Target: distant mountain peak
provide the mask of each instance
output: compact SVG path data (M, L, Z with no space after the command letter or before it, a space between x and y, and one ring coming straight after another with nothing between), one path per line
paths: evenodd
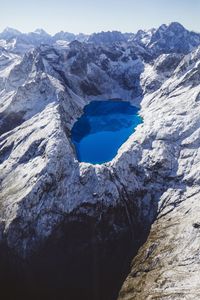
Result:
M6 27L0 34L0 39L7 39L7 40L15 38L23 33L21 33L21 32L15 29L10 27Z
M10 27L6 27L3 31L2 33L8 33L21 34L21 32L20 31Z
M200 34L187 30L184 26L177 22L172 22L168 24L164 24L159 27L152 36L149 44L147 45L158 55L161 53L170 53L172 52L181 53L185 54L190 52L192 48L197 47L200 43Z
M116 42L125 42L126 40L124 34L119 31L106 31L108 32L103 31L98 33L94 33L89 37L88 41L90 42L99 44L104 43L108 44Z
M178 22L172 22L168 24L167 27L171 29L173 29L186 30L184 26Z
M44 30L40 28L38 28L33 32L40 35L44 35L47 36L48 35L49 37L49 34Z

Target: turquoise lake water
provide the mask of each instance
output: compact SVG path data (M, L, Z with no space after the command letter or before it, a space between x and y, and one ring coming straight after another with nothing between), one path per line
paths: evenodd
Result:
M71 132L71 138L76 150L77 157L80 162L88 162L94 164L101 164L112 160L116 155L119 148L129 137L135 130L138 124L142 123L142 119L138 114L139 109L133 106L128 102L110 100L108 101L92 101L89 105L85 106L83 115L80 117L74 125Z

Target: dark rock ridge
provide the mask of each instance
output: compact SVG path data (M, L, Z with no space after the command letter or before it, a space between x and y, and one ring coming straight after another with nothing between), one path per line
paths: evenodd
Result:
M8 29L1 34L0 65L0 261L1 296L5 294L8 299L66 299L111 300L116 298L122 284L118 299L199 299L198 279L199 275L199 175L200 166L199 139L200 89L199 85L200 73L199 63L200 53L200 39L198 34L188 31L177 22L144 32L140 31L136 34L102 33L87 37L84 42L76 40L69 42L75 37L61 32L55 37L50 36L42 30L29 34L24 34ZM117 155L111 162L100 165L78 163L70 137L71 128L83 111L84 106L92 100L121 99L141 107L141 114L144 122L119 150ZM130 260L138 253L130 268Z

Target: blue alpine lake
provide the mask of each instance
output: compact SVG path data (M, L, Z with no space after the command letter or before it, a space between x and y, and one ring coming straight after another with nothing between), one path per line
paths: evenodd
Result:
M135 130L138 124L142 123L142 119L138 114L139 109L128 102L124 102L115 100L109 100L107 101L92 101L89 105L85 106L83 115L80 117L74 125L71 132L71 138L76 150L77 157L80 162L88 162L94 164L101 164L112 160L116 155L119 148Z

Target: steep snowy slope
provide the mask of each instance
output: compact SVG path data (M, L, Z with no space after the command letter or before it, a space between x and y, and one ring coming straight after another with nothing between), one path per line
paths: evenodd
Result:
M149 154L144 156L142 166L147 163L149 171L156 166L159 179L165 178L165 188L157 198L158 204L158 210L156 220L153 225L148 239L139 252L132 264L131 272L123 286L118 299L199 299L200 295L199 282L199 272L200 260L199 251L200 239L199 230L200 226L199 219L199 198L200 194L199 183L200 145L199 136L200 124L199 115L200 111L199 100L200 91L199 82L200 75L199 62L199 55L200 47L192 53L185 57L175 71L174 76L163 85L162 90L150 96L145 97L142 103L144 118L150 115L154 111L155 113L150 122L155 135ZM156 189L155 178L150 177L152 188Z

